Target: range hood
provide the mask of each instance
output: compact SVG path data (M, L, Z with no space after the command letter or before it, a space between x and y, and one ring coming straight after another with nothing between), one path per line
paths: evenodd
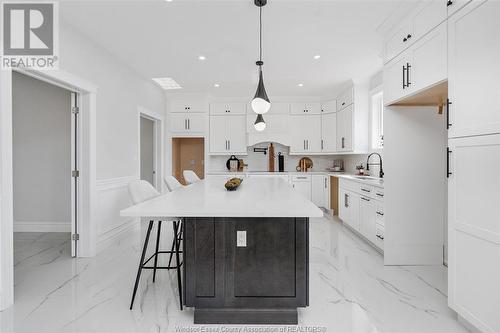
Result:
M280 144L286 146L291 146L291 139L289 133L276 133L268 132L264 131L259 133L249 133L247 143L248 146L253 146L259 143L271 142Z

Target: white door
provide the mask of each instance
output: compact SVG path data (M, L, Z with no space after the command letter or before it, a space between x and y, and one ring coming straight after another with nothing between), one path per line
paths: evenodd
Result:
M310 153L317 153L321 152L321 115L317 114L318 115L310 115L306 116L305 121L303 125L303 129L306 134L306 151Z
M449 96L451 103L449 112L451 127L449 131L449 137L456 137L500 133L500 32L500 1L478 1L467 6L462 10L451 17L448 22L449 38Z
M294 115L290 117L290 124L291 129L290 134L291 140L290 153L299 153L306 152L306 136L307 136L304 124L306 123L307 116L303 115Z
M363 196L360 197L359 206L360 216L359 218L360 230L359 230L362 235L375 244L375 210L373 201L370 198Z
M337 113L337 151L353 151L353 113L354 105L351 105L342 110Z
M402 54L402 55L395 59L390 63L384 66L383 76L384 94L383 96L384 100L384 105L389 105L404 97L408 89L406 86L406 68L408 61L406 54Z
M418 6L415 12L411 18L411 30L412 36L409 41L419 39L435 27L444 21L447 17L447 11L446 0L429 0L427 1L422 1ZM443 44L446 45L446 42Z
M292 185L293 188L300 193L305 197L310 200L311 200L311 190L312 192L311 186L311 182L307 181L299 181L297 182L293 182Z
M407 82L415 92L431 86L447 79L447 28L446 24L442 24L413 45L410 51L411 53L409 76L407 76Z
M478 328L484 332L500 332L500 318L498 310L498 304L500 293L500 173L494 171L500 163L500 135L453 139L449 140L450 155L448 191L448 226L449 230L448 273L449 280L448 301L451 308Z
M209 140L210 150L211 153L225 153L229 151L228 145L227 116L210 116L210 136Z
M325 207L325 201L324 203L325 195L324 197L325 187L325 176L321 175L312 175L312 201L316 206L321 207Z
M170 115L170 124L171 132L174 133L187 133L188 129L187 121L188 117L188 114L182 113L174 113Z
M206 116L202 114L188 114L186 118L187 118L187 127L188 133L197 134L195 133L201 134L205 133L206 123Z
M227 136L228 144L228 149L231 154L246 154L247 150L246 137L247 137L246 128L246 115L233 115L231 116L227 116L227 128L228 138Z
M322 114L321 127L321 131L322 139L321 144L322 152L329 153L336 152L337 136L337 113L329 113L327 114Z

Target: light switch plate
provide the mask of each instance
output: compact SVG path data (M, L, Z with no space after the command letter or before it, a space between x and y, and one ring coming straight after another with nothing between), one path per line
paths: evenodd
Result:
M246 231L237 231L237 247L245 247L247 246Z

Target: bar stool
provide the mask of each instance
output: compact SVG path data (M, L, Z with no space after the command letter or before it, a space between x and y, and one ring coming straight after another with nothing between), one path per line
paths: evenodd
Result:
M197 176L195 172L191 170L185 170L184 169L183 174L184 179L188 185L193 184L200 181L201 179Z
M154 253L146 260L145 259L150 236L152 228L153 228L154 220L150 220L147 231L141 256L134 287L130 308L132 310L141 275L143 269L153 269L153 284L155 281L157 269L164 269L168 270L172 269L176 269L177 273L178 287L179 293L180 309L183 310L181 267L182 263L179 255L183 252L180 249L182 238L183 228L179 220L172 220L173 226L173 236L172 247L170 251L160 251L159 248L162 221L158 221L156 245ZM143 180L138 180L129 183L128 188L131 199L134 204L138 204L156 197L161 194L148 182ZM157 265L158 255L165 253L170 254L169 262L167 266L160 267ZM172 256L175 254L176 260L176 266L171 266ZM154 262L153 266L145 266L153 259L154 257Z
M169 175L164 178L164 181L169 191L173 191L179 188L183 187L183 185L174 177L170 175Z

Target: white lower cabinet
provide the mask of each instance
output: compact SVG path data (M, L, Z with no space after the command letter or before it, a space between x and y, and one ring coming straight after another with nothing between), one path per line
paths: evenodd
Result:
M341 178L339 190L339 218L352 229L361 235L371 243L383 251L384 245L384 236L385 226L384 222L383 193L383 189L376 187L359 183Z
M448 304L456 312L483 332L500 332L500 318L498 310L498 302L500 294L500 174L490 168L500 165L500 134L464 138L450 139L449 144L448 213L448 279Z
M292 175L291 180L292 187L298 192L308 199L311 200L312 194L312 186L311 177L308 175Z
M330 209L330 177L327 175L312 175L312 202L319 207Z

